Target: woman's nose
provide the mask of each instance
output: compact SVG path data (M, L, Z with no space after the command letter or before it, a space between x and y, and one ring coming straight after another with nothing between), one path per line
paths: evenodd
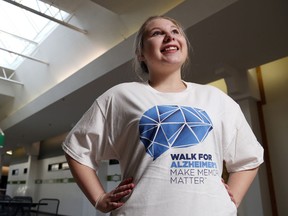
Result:
M168 33L165 34L164 42L169 42L175 40L174 36L172 35L174 34Z

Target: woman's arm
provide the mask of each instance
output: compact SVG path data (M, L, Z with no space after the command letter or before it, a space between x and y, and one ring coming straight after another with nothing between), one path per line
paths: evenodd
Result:
M133 179L131 178L126 179L121 182L116 189L108 193L105 192L101 183L94 169L79 163L68 155L66 154L67 161L69 165L72 174L76 182L90 202L99 210L103 212L108 212L121 206L124 204L121 199L131 193L133 188L134 188L134 184L132 183Z
M240 204L245 195L254 179L258 171L258 168L253 168L255 169L248 170L232 173L230 173L227 185L229 185L228 186L227 190L232 200L238 208Z

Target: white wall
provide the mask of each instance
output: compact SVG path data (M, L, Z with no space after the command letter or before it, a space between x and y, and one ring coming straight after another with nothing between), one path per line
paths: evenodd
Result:
M63 181L67 180L72 177L70 171L71 170L48 171L48 165L51 164L65 162L66 160L64 156L57 157L47 159L38 160L37 165L37 180L41 180L43 182L38 184L34 184L35 196L35 200L38 200L42 198L57 198L60 200L60 204L59 213L67 215L81 215L82 205L82 197L83 199L82 193L76 185L75 183L63 182Z
M8 183L6 191L6 194L12 197L15 196L27 195L31 195L33 193L29 190L28 189L27 184L28 174L24 174L24 170L25 168L29 168L29 164L27 163L22 163L18 164L12 165L9 167L8 179ZM13 175L12 174L13 171L17 171L17 174Z
M40 160L39 160L34 156L30 156L29 162L11 165L9 169L8 179L9 183L7 186L6 194L12 197L17 196L32 196L34 202L38 202L42 198L55 198L60 199L59 214L73 216L102 216L109 215L96 211L95 209L84 195L75 182L71 182L72 176L70 170L48 171L49 164L61 163L66 161L65 156L61 156ZM114 189L121 181L107 181L107 176L116 175L120 175L120 170L119 165L109 165L108 161L103 161L98 172L99 177L103 184L103 187L108 191ZM18 175L12 175L12 170L18 170ZM27 174L23 173L24 168L28 168Z
M51 164L65 162L66 160L64 156L60 156L52 158L40 160L28 160L30 162L13 165L11 165L9 169L7 189L6 194L12 197L17 195L28 196L32 196L34 202L38 202L42 198L58 198L60 201L59 214L67 215L76 216L82 215L83 206L83 202L86 198L82 194L76 183L64 181L72 178L70 170L53 171L48 171L48 165ZM19 170L19 175L12 175L12 170ZM24 168L28 168L28 174L23 174Z

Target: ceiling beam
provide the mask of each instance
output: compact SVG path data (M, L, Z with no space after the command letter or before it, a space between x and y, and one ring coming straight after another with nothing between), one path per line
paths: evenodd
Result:
M49 63L39 59L35 58L34 58L30 56L25 55L11 50L3 48L0 47L0 50L14 54L28 59L39 62L44 64L49 65Z
M50 16L38 11L26 6L19 3L15 1L9 0L3 0L5 1L16 6L26 10L43 17L48 19L61 25L65 26L69 28L85 34L89 33L85 30L79 28L66 22L59 20L51 16Z
M24 85L24 84L20 82L13 79L11 78L14 76L15 72L14 70L8 77L6 71L4 70L6 69L0 66L0 68L2 71L2 75L0 75L0 80L2 80L18 84L20 85Z

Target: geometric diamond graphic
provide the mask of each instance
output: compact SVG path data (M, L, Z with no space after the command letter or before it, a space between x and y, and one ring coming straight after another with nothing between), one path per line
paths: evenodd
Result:
M173 105L162 105L160 106L156 106L152 108L145 112L141 118L139 123L140 139L144 145L146 149L146 153L148 153L154 160L171 148L183 148L188 147L199 144L201 142L206 138L208 134L213 128L212 122L206 112L200 109L190 107Z

